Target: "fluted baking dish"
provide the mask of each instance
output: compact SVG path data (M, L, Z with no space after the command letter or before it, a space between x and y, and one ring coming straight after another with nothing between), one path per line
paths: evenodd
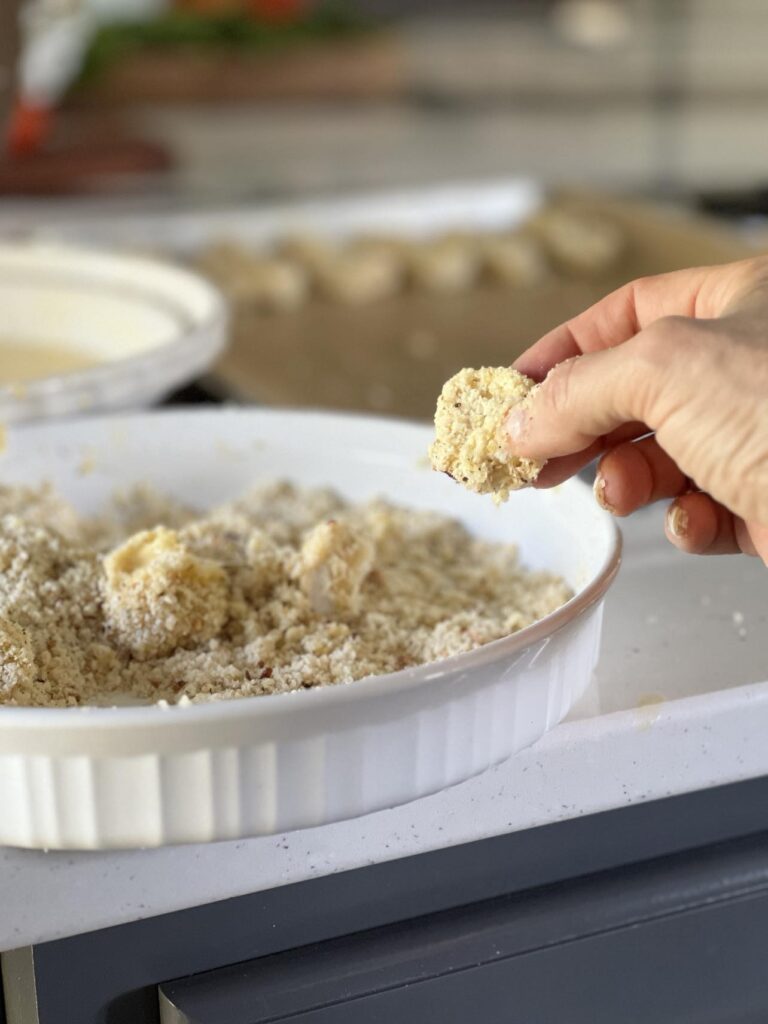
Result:
M560 572L575 591L573 599L553 614L511 636L443 661L345 685L191 706L54 709L0 707L0 844L55 848L133 847L234 838L313 826L401 804L465 780L531 744L562 718L587 687L597 657L603 599L619 564L620 538L614 523L597 506L588 487L575 479L551 491L519 491L501 509L426 468L424 456L431 429L398 421L340 415L234 409L219 409L89 418L15 428L1 466L2 480L27 483L48 479L83 511L96 511L117 486L145 481L200 507L234 497L259 479L289 478L303 485L330 484L354 500L379 494L398 502L453 514L481 537L518 542L526 565ZM81 472L85 456L91 472Z

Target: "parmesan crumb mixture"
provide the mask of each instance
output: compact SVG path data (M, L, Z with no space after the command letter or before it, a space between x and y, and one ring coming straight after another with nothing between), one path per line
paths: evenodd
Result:
M446 382L438 399L435 417L435 438L429 453L432 467L447 474L467 488L480 494L491 493L497 503L506 501L510 492L533 483L543 464L528 458L517 457L510 450L504 432L504 423L512 407L525 402L535 385L531 379L511 368L486 368L463 369Z
M457 522L435 513L400 508L380 500L353 506L329 490L303 490L282 482L255 490L242 498L201 516L143 490L125 497L100 521L83 519L49 489L0 488L0 704L62 706L140 702L183 703L259 695L346 682L444 658L514 632L559 607L571 594L562 579L521 568L513 548L475 539Z

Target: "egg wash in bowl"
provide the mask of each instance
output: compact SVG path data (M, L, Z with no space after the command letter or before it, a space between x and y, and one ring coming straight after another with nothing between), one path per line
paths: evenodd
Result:
M224 346L226 331L225 307L220 294L199 276L167 263L139 256L66 245L0 241L0 307L3 311L0 329L0 421L8 423L59 416L92 410L148 404L207 368Z

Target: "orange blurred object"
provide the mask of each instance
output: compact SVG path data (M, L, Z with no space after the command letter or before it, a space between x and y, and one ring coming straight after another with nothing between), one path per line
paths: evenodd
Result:
M19 100L12 109L7 135L7 149L10 156L19 158L37 154L43 149L52 129L53 113L50 108L29 104Z
M12 156L4 161L0 153L0 197L9 195L28 196L87 194L105 194L111 191L121 194L144 187L150 181L158 178L173 166L172 156L164 146L150 142L115 136L100 140L90 139L68 144L64 147L53 145L38 153L27 153L21 158Z

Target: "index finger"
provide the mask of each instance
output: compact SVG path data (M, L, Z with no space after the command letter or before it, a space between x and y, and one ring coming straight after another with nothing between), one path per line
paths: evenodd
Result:
M708 317L719 316L732 293L740 264L734 264L723 280L722 267L697 268L634 280L614 291L583 312L557 327L545 335L514 362L514 368L537 381L542 381L554 365L576 356L623 344L652 322L669 315Z

